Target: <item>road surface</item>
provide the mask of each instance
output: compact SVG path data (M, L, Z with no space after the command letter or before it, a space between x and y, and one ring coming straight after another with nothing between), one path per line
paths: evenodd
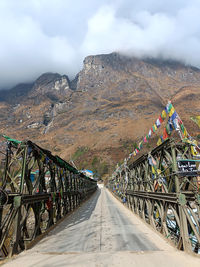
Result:
M143 266L147 267L156 266L172 266L191 267L200 266L200 259L177 250L170 245L139 218L126 208L106 189L101 186L97 192L87 201L72 214L70 215L33 248L20 254L7 262L4 266L23 267L29 266L46 267L55 266L59 267L64 266L121 266L125 267L130 266Z

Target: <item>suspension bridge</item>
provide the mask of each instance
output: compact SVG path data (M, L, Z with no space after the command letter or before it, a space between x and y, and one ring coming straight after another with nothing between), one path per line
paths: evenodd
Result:
M113 173L106 187L102 185L98 186L96 181L86 176L64 160L30 141L20 141L4 136L6 140L6 147L1 164L0 213L0 251L2 261L18 253L17 258L4 264L8 266L20 266L23 262L24 266L48 266L74 266L141 266L145 265L156 266L162 262L162 266L198 266L200 250L200 177L199 166L200 160L193 157L190 143L177 143L172 139L168 139L147 154L143 155L135 161L127 161ZM36 244L43 236L45 238ZM122 204L117 199L121 200Z

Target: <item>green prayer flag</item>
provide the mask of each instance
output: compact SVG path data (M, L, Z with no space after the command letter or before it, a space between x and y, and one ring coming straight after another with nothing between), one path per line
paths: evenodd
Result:
M166 130L168 135L172 134L171 133L170 129L169 124L166 124Z
M170 104L168 107L168 114L172 108L173 107L171 103Z
M15 145L17 146L17 145L22 143L23 142L15 139L13 139L5 135L2 135L4 138L10 142L11 142Z
M179 125L181 126L181 129L184 134L184 128L183 124Z

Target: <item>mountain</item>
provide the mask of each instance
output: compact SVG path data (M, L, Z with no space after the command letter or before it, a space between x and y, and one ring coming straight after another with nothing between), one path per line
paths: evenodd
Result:
M133 144L139 141L146 134L160 114L169 99L171 100L189 132L194 135L198 135L198 127L190 120L191 116L200 115L200 70L191 66L187 66L179 62L150 59L139 59L114 53L103 55L89 56L85 58L83 68L77 75L74 80L70 81L67 75L62 75L55 73L44 73L35 82L28 84L20 84L10 90L0 92L0 125L2 133L18 139L30 139L60 155L68 160L72 158L79 168L88 167L95 169L100 168L102 173L128 155L133 148ZM156 136L148 146L155 146Z

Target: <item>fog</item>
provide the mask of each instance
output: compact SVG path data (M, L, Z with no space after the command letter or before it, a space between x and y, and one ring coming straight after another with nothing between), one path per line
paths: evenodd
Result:
M185 63L200 67L200 1L196 0L142 0L138 1L132 0L103 0L99 1L91 0L71 0L0 0L0 88L9 88L20 82L28 82L35 79L44 72L57 72L61 74L67 74L71 79L80 71L84 57L93 54L116 52L132 56L143 57L149 57L179 60Z

